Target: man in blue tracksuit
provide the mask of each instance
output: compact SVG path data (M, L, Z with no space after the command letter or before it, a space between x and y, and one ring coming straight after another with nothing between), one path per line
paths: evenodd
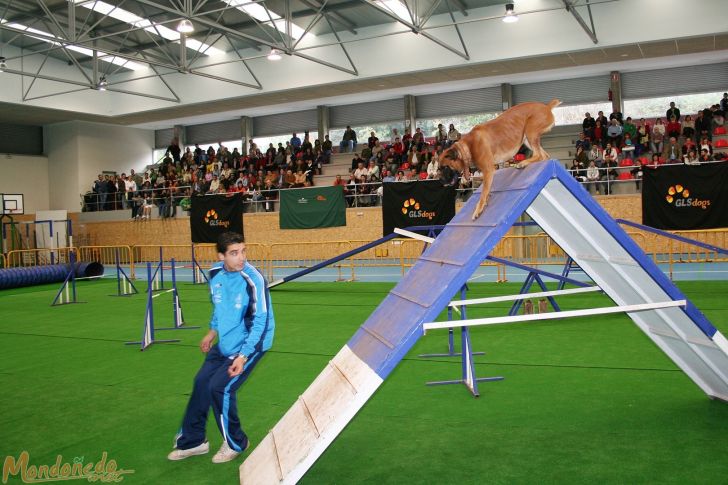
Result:
M212 267L209 282L213 307L210 329L200 343L200 348L207 356L194 381L194 385L182 426L175 440L175 449L167 456L171 460L180 460L196 455L206 454L209 450L209 443L206 439L205 430L209 409L212 406L217 425L223 437L222 446L212 459L213 463L221 463L233 460L248 447L248 439L241 428L237 413L236 392L272 344L275 326L269 291L262 275L257 269L246 261L245 246L242 235L230 232L221 235L217 243L218 256L221 262ZM217 337L217 344L212 344Z

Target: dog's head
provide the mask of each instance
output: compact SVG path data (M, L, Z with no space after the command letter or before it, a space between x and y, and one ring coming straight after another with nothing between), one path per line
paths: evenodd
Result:
M470 170L469 170L472 159L469 148L468 148L467 144L460 142L456 142L442 153L440 157L440 164L448 166L461 173L469 174Z

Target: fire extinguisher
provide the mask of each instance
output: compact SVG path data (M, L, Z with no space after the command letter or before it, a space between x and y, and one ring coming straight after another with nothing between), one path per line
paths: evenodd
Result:
M613 101L613 93L611 89L609 89L608 92L608 99L609 101Z

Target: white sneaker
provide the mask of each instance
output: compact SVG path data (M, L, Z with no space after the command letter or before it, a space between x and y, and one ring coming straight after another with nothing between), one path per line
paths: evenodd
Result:
M209 443L210 442L206 441L198 446L193 448L187 449L175 449L168 455L168 459L173 461L177 461L182 460L191 456L207 454L209 451Z
M234 450L228 445L227 441L223 441L222 445L216 454L213 456L212 461L214 463L223 463L231 461L242 453ZM245 448L243 451L249 446L249 441Z

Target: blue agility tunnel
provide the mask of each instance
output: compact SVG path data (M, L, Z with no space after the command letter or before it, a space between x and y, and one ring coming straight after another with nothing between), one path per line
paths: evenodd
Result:
M44 284L64 281L70 270L71 266L68 264L60 265L48 265L27 267L0 269L0 289L6 289ZM80 262L75 265L75 278L100 277L104 272L104 268L102 264L97 262Z

